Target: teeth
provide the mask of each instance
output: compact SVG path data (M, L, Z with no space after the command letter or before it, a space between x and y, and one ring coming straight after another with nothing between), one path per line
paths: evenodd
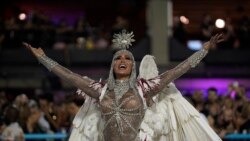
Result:
M127 66L123 64L122 65L121 63L120 68L125 68Z

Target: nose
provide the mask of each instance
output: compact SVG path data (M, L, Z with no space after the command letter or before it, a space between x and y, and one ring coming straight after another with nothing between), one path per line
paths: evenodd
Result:
M122 64L123 63L124 63L126 59L123 57L121 59Z

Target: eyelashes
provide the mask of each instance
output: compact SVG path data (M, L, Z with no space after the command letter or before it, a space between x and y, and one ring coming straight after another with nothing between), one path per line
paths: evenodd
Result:
M129 57L124 58L127 60L133 60Z
M119 56L114 59L115 60L120 60L122 58Z
M114 60L119 60L123 58L121 56L117 56ZM126 55L125 60L133 60L128 56L127 57Z

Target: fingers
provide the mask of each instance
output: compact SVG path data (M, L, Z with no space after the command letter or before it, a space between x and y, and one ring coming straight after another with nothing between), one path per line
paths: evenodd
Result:
M28 43L24 42L22 42L22 45L26 46L30 45Z
M218 39L222 38L223 36L222 32L221 34L218 35Z
M31 45L25 42L22 42L22 45L28 49L31 49L32 48Z
M218 41L218 43L224 41L223 34L220 34L218 37L217 43Z
M217 33L214 37L216 38L214 39L220 39L224 36L223 35L222 33L218 34Z
M220 42L224 41L223 34L219 34L216 39L216 43L220 43Z
M217 43L223 42L224 40L225 39L221 39L217 40Z
M27 48L29 47L29 44L25 42L22 42L22 45Z
M219 34L217 34L211 37L210 42L215 43L219 43L223 41L224 41L223 34L221 33Z
M218 35L217 34L213 36L210 38L210 43L214 43Z

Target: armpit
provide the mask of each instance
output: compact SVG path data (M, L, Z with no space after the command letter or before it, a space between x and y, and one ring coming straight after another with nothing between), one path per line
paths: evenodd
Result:
M159 75L158 77L152 78L154 79L149 79L147 80L142 78L138 79L137 84L138 82L138 85L141 89L144 95L144 97L148 96L146 95L152 92L157 90L159 85L160 85L160 81L161 79Z

